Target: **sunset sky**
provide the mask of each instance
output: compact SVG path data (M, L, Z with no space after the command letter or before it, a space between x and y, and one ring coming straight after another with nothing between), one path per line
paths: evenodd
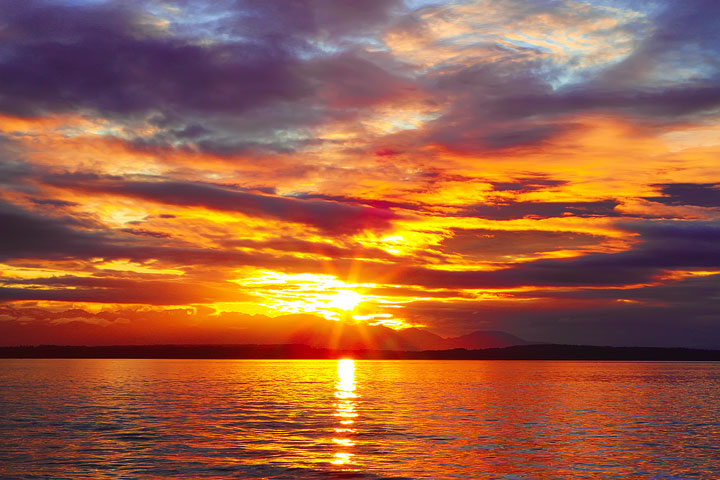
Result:
M0 344L69 342L78 337L99 344L117 343L119 329L151 342L173 341L173 332L188 326L232 329L235 321L304 313L395 327L418 325L445 336L497 329L537 341L592 344L720 347L720 1L389 0L43 1L0 0L0 336Z

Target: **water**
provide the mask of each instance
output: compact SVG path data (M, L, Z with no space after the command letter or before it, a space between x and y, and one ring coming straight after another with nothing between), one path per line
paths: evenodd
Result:
M241 360L142 360L116 359L37 360L0 360L0 479L318 478L410 478L565 479L641 478L656 479L720 478L720 363L425 361Z

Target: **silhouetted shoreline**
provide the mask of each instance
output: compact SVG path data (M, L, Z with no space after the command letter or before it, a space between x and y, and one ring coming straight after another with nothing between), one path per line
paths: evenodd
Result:
M617 347L549 344L525 345L477 350L460 349L415 351L369 350L337 350L311 347L306 345L292 344L288 345L124 345L102 346L65 346L53 345L0 347L0 358L127 358L208 359L332 359L344 357L359 359L426 359L459 360L600 360L623 361L720 361L720 350L711 350L680 348L638 347Z

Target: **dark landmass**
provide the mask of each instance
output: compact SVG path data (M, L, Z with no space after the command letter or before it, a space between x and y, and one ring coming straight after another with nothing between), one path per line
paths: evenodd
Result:
M410 328L395 330L383 325L369 325L365 322L335 321L311 314L294 314L272 317L226 312L218 315L190 316L187 310L146 318L153 328L140 327L130 322L90 323L76 319L90 314L72 309L59 313L48 322L36 322L0 321L0 345L40 345L44 344L89 346L106 345L273 345L304 344L318 349L423 351L462 348L470 350L513 346L533 343L506 332L482 330L455 337L443 337L423 328ZM5 315L19 317L21 313L10 310Z
M344 350L321 348L300 344L284 344L280 345L126 345L104 346L67 346L49 345L0 347L0 358L139 358L196 359L335 359L339 358L370 359L432 359L455 360L600 360L623 361L720 361L720 350L707 350L679 348L633 347L619 347L541 344L470 350L460 348L445 350L408 351L388 350Z

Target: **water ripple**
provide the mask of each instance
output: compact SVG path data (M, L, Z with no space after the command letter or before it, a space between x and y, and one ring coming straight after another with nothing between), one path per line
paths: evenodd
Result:
M720 464L717 460L720 441L720 363L562 362L245 360L84 360L0 360L0 478L5 479L90 478L94 479L229 478L388 478L587 479L620 478L655 479L720 478Z

